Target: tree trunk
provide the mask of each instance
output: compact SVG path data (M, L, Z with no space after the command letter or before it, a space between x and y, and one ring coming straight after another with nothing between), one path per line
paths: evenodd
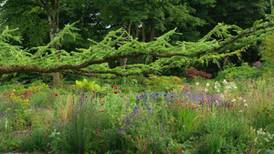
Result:
M127 30L129 35L131 35L132 23L131 21L128 26L128 30Z
M270 0L270 14L274 13L273 12L273 0Z
M50 31L50 40L51 42L59 31L59 0L53 0L50 7L47 12L48 12L48 20ZM59 73L52 73L53 80L52 81L53 86L57 86L61 85L61 74ZM57 49L57 60L61 59L60 58L59 52L58 49L60 49L59 45L54 47Z
M142 25L142 41L145 42L146 40L145 27L144 22Z
M119 61L120 65L121 66L126 66L127 64L128 58L127 57L120 59L120 63ZM131 35L132 26L132 22L130 20L127 30L128 34Z
M155 29L154 25L151 24L150 27L150 32L149 41L152 41L154 39L155 33Z
M138 24L135 28L135 38L139 39L139 29Z

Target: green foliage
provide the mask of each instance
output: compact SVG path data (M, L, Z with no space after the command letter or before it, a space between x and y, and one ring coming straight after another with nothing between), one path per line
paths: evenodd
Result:
M145 41L151 41L155 36L159 36L168 31L177 27L184 35L176 38L190 40L199 39L200 35L206 33L208 27L212 27L219 22L234 24L238 23L238 26L251 26L254 21L264 17L266 8L269 6L268 2L263 0L250 0L246 1L236 0L232 1L224 0L219 1L213 0L206 0L202 1L196 0L167 0L163 1L155 0L148 1L144 0L140 0L136 1L132 0L125 1L117 0L106 1L102 0L89 1L85 0L58 0L58 8L52 7L50 1L26 0L23 2L19 0L8 0L10 1L1 0L1 14L0 19L2 24L5 26L9 25L13 28L19 28L19 33L24 37L24 47L30 47L45 44L49 39L49 34L51 26L48 19L49 16L57 12L59 20L59 25L61 29L65 24L80 20L79 23L80 32L84 38L71 44L66 44L66 48L70 48L76 44L86 47L87 43L82 41L88 38L91 38L96 40L101 39L103 35L112 30L117 28L124 27L135 37Z
M149 1L142 0L136 1L131 0L126 2L122 1L108 1L96 0L95 4L101 13L99 16L104 22L115 28L118 24L119 27L126 27L129 33L131 33L137 38L144 41L148 40L150 41L154 39L156 33L165 31L170 30L170 27L175 28L174 24L185 30L199 26L205 24L205 21L194 15L195 11L190 5L191 1L184 2L176 1L159 1L155 0ZM215 0L210 0L212 4Z
M1 120L2 125L1 129L7 131L13 131L17 129L22 129L26 128L29 124L29 117L25 109L23 108L27 107L25 105L26 101L19 98L18 97L16 98L13 97L11 102L8 102L3 105L5 110L1 111L6 115Z
M77 82L72 86L67 84L61 89L51 89L43 83L38 83L31 85L7 85L0 88L0 119L0 152L20 151L44 151L50 153L192 153L251 153L264 152L269 149L273 149L274 115L273 81L262 79L245 81L249 78L258 78L266 69L273 71L273 39L274 23L272 17L265 17L266 1L262 0L160 0L95 0L91 1L85 0L0 0L0 28L2 32L0 36L0 74L29 72L33 73L70 73L76 75L95 76L112 78L116 77L118 83L111 82L107 84L85 79ZM182 73L184 68L214 64L221 66L223 61L229 57L241 58L242 54L247 48L266 36L264 42L262 55L265 67L261 70L246 65L228 68L219 73L218 79L240 79L239 91L234 83L224 80L224 84L214 83L217 88L209 86L215 81L210 81L206 84L206 88L195 85L184 85L182 90L182 79L175 77L155 76L150 74L160 75L175 70ZM196 103L186 98L182 99L175 97L173 101L157 98L148 98L145 92L165 91L164 95L174 96L168 93L176 92L187 96L198 93L199 97L216 93L217 97L224 98L228 106L221 106L217 102ZM120 76L137 75L140 79L128 78L119 79ZM140 91L145 100L139 99ZM110 66L112 62L119 65ZM250 27L245 30L239 27ZM264 19L253 23L256 19ZM213 27L217 25L211 31L207 29ZM76 23L66 24L78 21L76 29ZM94 40L86 41L90 37ZM229 23L238 25L225 25Z
M214 63L218 64L223 59L227 57L234 56L240 57L242 52L250 45L254 43L260 38L273 30L273 20L266 22L259 21L255 23L253 27L245 30L243 30L236 26L219 25L215 28L207 35L199 41L193 42L178 41L174 44L170 38L177 33L173 30L159 37L155 41L147 42L141 42L133 38L125 29L120 29L111 32L100 42L92 41L89 49L81 49L76 52L63 50L65 49L54 48L54 46L60 46L67 35L76 37L77 28L74 28L74 24L68 25L47 45L24 50L5 41L1 41L4 45L0 51L1 56L0 59L1 69L4 73L21 72L34 72L47 73L65 71L77 71L88 75L96 73L103 74L112 74L118 76L123 76L143 74L160 74L173 68L183 68L200 64L206 65L209 63ZM111 68L106 64L109 62L133 56L153 56L158 58L152 62L133 64L129 64L126 66L118 66ZM227 33L231 30L237 33L237 36ZM215 38L215 36L220 38Z
M112 131L112 126L107 114L100 112L94 108L93 102L87 102L91 100L83 100L83 98L80 98L78 103L74 107L72 113L71 121L65 125L61 132L61 136L60 147L59 145L61 151L71 153L77 153L96 152L94 151L101 152L106 152L107 149L110 148L108 145L111 141L107 139ZM103 150L102 147L106 147Z
M266 131L261 128L262 129L257 130L257 131L255 130L257 134L257 138L255 140L256 144L255 144L258 149L260 150L257 150L261 153L266 153L270 152L270 150L266 150L266 148L269 149L273 150L274 144L274 134L271 132Z
M30 105L34 107L35 108L44 108L42 107L46 108L50 106L51 106L52 103L55 102L55 97L51 97L49 96L54 95L49 92L49 90L44 90L37 92L33 94L32 95L30 99Z
M212 20L209 21L212 21L216 23L220 22L224 22L228 24L236 24L239 26L243 27L247 27L252 25L254 20L256 20L260 19L264 17L268 1L262 0L249 0L245 1L239 0L232 0L234 1L228 0L219 0L217 1L216 1L215 5L216 6L211 9L209 9L208 17Z
M96 93L100 93L104 91L104 88L99 85L94 82L96 81L89 81L86 79L82 80L84 81L76 81L76 87L83 90L90 91Z
M157 107L153 105L153 111L149 111L143 107L139 106L135 106L133 112L134 116L130 117L126 117L128 121L126 121L122 129L122 135L126 140L123 142L127 143L124 148L126 148L134 153L138 152L143 153L177 153L183 151L184 145L174 140L169 132L169 124L171 124L171 121L169 121L170 116L167 111L162 109L163 104L158 104L159 106Z
M264 107L266 108L262 108L258 109L257 114L257 116L253 117L252 120L254 128L259 129L263 129L269 132L274 132L274 125L270 122L274 120L274 108L272 107Z
M169 123L172 131L174 131L174 138L181 143L186 143L191 141L192 136L197 130L197 126L199 126L201 121L201 120L197 118L198 116L198 112L195 111L181 106L179 105L175 105L170 109L172 116L172 121Z
M45 128L36 128L31 132L30 136L24 137L21 142L19 146L19 149L23 151L46 151L48 148L49 139L48 132Z
M261 76L263 72L258 68L249 66L248 64L244 64L241 66L237 67L235 66L226 68L222 71L218 73L217 79L231 79L231 80L235 79L244 80L252 78L256 78Z
M180 78L176 77L157 76L153 76L153 75L143 81L145 86L147 86L147 90L158 91L170 91L178 87L177 85L181 85L182 84L182 80Z
M260 50L262 51L261 56L262 54L262 59L264 62L266 66L266 69L272 73L274 73L273 71L274 69L274 41L273 42L274 38L274 33L266 37L263 41L262 49Z
M0 15L1 24L5 26L9 26L12 28L18 28L20 29L16 32L19 34L24 38L23 42L24 47L27 47L41 45L45 43L48 39L49 26L48 26L46 17L43 18L44 11L37 5L36 5L35 1L27 0L23 2L24 1L11 0L13 1L7 1L1 0L1 17Z
M197 145L198 153L239 153L243 153L248 147L252 145L254 138L250 129L244 119L236 115L230 115L233 113L214 113L206 118L199 127L197 133L202 134L197 141Z

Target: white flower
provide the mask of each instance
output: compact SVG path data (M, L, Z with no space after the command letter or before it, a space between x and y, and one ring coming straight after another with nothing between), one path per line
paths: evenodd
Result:
M244 107L248 107L248 104L246 103L245 102Z
M194 83L197 85L195 86L199 86L200 83L198 82Z
M223 82L225 84L229 83L227 81L227 80L224 79Z
M261 127L258 131L257 129L257 134L260 135L265 135L266 134L262 128Z
M206 87L209 87L210 85L210 83L208 83L207 82Z
M236 102L236 99L232 99L231 102L234 102L232 103Z
M243 102L246 102L246 99L244 99Z

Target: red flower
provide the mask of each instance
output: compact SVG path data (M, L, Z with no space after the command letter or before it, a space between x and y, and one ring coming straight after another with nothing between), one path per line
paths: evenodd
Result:
M118 86L116 85L112 85L112 87L114 94L118 94L120 91Z

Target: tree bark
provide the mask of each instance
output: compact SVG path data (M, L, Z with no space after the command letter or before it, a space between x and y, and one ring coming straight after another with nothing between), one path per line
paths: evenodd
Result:
M146 40L145 26L144 22L142 25L142 41L145 42Z
M135 38L139 39L139 29L138 25L136 25L135 30Z
M155 33L155 29L154 25L151 24L150 26L150 30L149 41L152 41L154 39Z
M273 0L270 0L270 14L274 13L273 12Z
M49 36L50 34L50 40L51 42L59 31L59 0L52 0L50 5L47 11L48 17L48 21L50 29ZM53 78L52 82L53 86L57 86L61 85L61 74L58 72L54 73L52 73L52 78ZM58 53L57 51L57 55L58 61L60 58L59 51ZM55 47L57 50L61 48L59 46L55 46Z
M128 26L128 30L127 30L129 35L131 35L132 23L131 21Z
M125 57L119 60L120 66L126 66L127 64L128 59L129 58ZM130 20L127 31L129 35L131 35L132 27L132 23Z

